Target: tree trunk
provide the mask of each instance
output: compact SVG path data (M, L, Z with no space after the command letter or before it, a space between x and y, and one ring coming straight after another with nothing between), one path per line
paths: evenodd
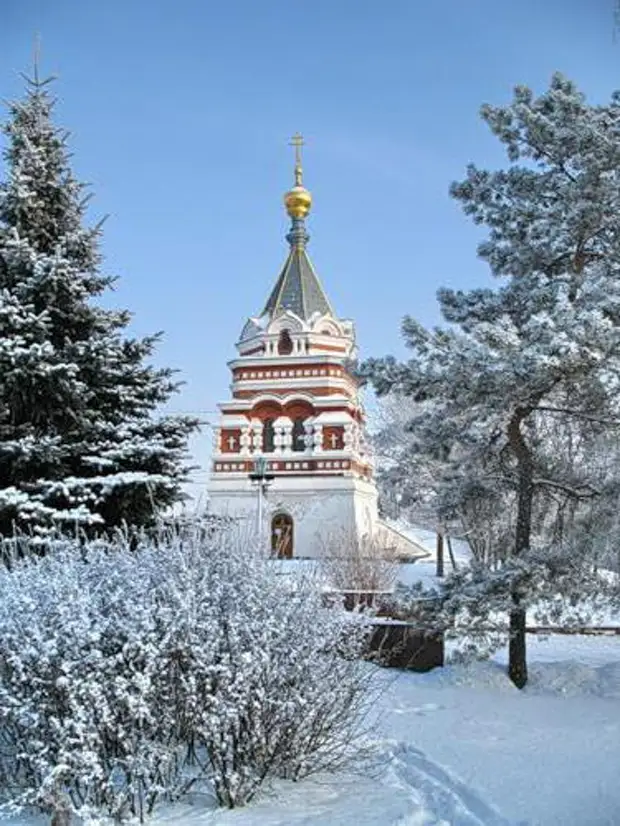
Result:
M533 464L531 452L524 438L521 428L522 422L533 410L529 407L519 407L515 411L508 425L508 437L511 448L517 461L518 497L514 555L518 556L529 549L530 544L534 487L533 482ZM510 678L518 688L523 688L527 683L526 612L521 603L520 595L513 590L509 627L510 631L508 672Z
M51 822L50 826L70 826L71 822L71 811L63 807L56 809L52 816Z
M451 563L453 571L457 571L457 565L453 551L450 535L446 535L446 540L449 556Z
M441 579L444 575L444 538L442 530L438 528L437 532L436 547L436 576Z
M527 684L528 676L527 670L526 641L526 611L522 608L518 607L518 597L513 593L513 603L515 607L510 613L509 663L508 672L511 680L517 688L521 689Z

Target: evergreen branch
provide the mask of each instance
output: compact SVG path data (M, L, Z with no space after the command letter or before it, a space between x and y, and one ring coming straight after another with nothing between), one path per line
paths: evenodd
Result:
M540 487L546 487L561 491L576 499L588 499L600 495L600 491L591 485L585 485L579 488L575 488L560 482L554 480L533 478L533 485Z
M109 218L111 214L107 213L109 214L105 214L95 225L94 224L93 231L95 234L99 232L105 223Z
M58 75L51 75L43 80L39 80L37 77L33 78L29 77L26 73L20 72L19 71L19 75L29 86L34 87L37 91L43 88L58 79Z
M562 407L548 406L539 406L532 412L548 412L566 415L592 422L615 427L620 426L620 419L595 416L586 412Z

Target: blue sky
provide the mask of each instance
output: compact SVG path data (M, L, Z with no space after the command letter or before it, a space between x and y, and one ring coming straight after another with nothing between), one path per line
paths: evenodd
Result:
M430 325L439 321L434 296L439 285L469 288L489 281L485 266L475 258L480 230L473 227L447 195L450 182L463 175L467 162L495 166L505 162L500 149L477 116L481 103L508 103L513 85L523 82L542 92L555 69L569 75L596 102L620 86L620 42L613 43L613 0L443 0L314 0L310 2L238 0L0 0L0 98L20 96L19 70L29 69L35 32L42 40L42 71L59 75L57 121L71 130L75 172L94 186L93 218L109 213L104 242L107 269L121 278L111 302L135 311L134 332L166 331L157 360L178 368L187 384L170 408L181 411L212 411L228 394L227 362L246 316L260 311L285 256L287 223L281 196L292 180L292 152L286 142L298 129L305 134L305 182L314 194L310 254L338 313L356 320L362 355L403 354L398 327L405 312ZM206 468L209 436L195 440L196 457Z

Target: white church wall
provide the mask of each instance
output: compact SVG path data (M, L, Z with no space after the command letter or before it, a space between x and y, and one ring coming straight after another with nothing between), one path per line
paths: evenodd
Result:
M293 556L316 558L323 553L330 542L337 541L338 536L353 529L359 536L370 533L377 517L377 500L376 489L373 484L354 477L315 476L291 478L278 477L264 499L264 522L266 541L270 534L270 522L274 513L285 512L292 517L294 525ZM210 487L209 508L212 512L246 520L257 520L258 496L247 478L213 480Z

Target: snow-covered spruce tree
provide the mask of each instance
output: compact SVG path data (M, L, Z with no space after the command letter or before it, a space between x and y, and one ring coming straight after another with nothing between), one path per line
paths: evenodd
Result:
M620 95L615 94L606 106L590 106L571 81L555 74L548 91L537 99L527 87L517 87L512 104L504 107L483 106L481 115L508 151L509 168L491 172L470 165L465 180L452 186L452 193L476 223L489 227L488 238L479 246L479 254L504 282L499 288L457 292L443 288L438 294L443 316L451 326L430 331L409 317L403 322L404 339L414 355L403 365L392 359L372 360L363 367L379 393L396 392L409 396L417 406L410 427L416 435L417 450L433 462L442 481L444 506L458 508L467 496L494 496L505 513L505 528L511 531L510 555L523 560L552 541L546 533L535 534L537 516L554 495L569 503L580 503L598 495L609 481L599 463L588 464L588 446L620 422ZM525 606L516 576L510 602L509 674L518 687L526 684ZM570 438L560 442L559 454L551 449L550 432L578 433L583 461L573 460Z
M100 272L100 226L85 226L86 187L75 180L70 169L65 133L52 123L53 102L47 91L49 81L40 81L35 71L35 79L28 79L25 99L11 104L6 125L5 178L0 184L0 536L9 536L17 529L28 529L43 537L52 528L148 523L155 510L177 501L186 473L186 443L198 422L185 417L155 417L156 409L178 389L172 371L148 365L159 336L134 339L126 336L130 313L104 310L92 301L113 285L114 279Z

